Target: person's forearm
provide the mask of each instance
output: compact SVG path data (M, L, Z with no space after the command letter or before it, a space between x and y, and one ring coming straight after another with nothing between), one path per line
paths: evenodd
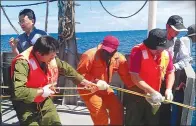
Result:
M175 79L175 77L174 72L171 72L167 74L166 77L166 89L172 89Z
M85 79L83 79L80 84L85 85L91 84L93 83Z
M12 48L12 53L16 54L17 56L19 53L19 52L17 48L13 47Z
M131 73L131 76L133 83L141 89L145 91L147 93L151 94L155 92L155 90L151 87L144 81L140 78L138 74Z
M192 59L191 57L187 57L175 63L174 65L176 72L177 70L181 70L184 69L189 63L190 65L190 63Z
M30 88L24 87L17 87L16 89L15 87L14 95L14 99L17 100L21 100L25 102L26 103L30 103L34 101L35 97L36 97L42 94L43 92L42 93L41 89Z

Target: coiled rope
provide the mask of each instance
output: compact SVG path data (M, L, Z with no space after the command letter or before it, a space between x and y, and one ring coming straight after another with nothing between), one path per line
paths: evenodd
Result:
M58 6L61 8L63 7L61 6L66 6L64 13L65 16L66 14L66 17L61 15L63 17L60 17L59 22L60 23L61 23L63 27L63 31L60 33L59 37L64 40L60 42L65 42L66 42L72 38L75 32L75 18L74 1L70 0L66 1L63 1L59 0L59 2ZM61 44L63 43L59 43Z

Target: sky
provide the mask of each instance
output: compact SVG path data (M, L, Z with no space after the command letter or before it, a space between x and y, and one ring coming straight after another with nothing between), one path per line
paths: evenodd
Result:
M75 21L81 23L76 25L76 32L87 32L108 31L112 31L135 30L147 30L148 26L148 11L149 1L146 5L138 14L130 18L122 19L116 18L111 16L103 9L98 1L77 1L75 2L81 5L75 7ZM156 28L165 28L168 18L172 15L179 15L184 18L184 22L185 28L195 23L195 1L158 1L157 10L157 17ZM46 4L39 5L26 7L8 8L4 8L8 16L13 24L21 34L23 32L20 27L18 23L18 15L21 10L27 8L34 10L36 17L36 25L35 23L36 28L44 30L45 26ZM113 14L119 16L126 16L131 15L137 11L144 3L146 1L103 1L104 6ZM48 33L58 33L58 7L57 2L51 2L49 5L48 29ZM1 34L16 34L15 32L9 24L2 12L1 13ZM13 5L26 4L35 3L41 1L1 1L1 5Z

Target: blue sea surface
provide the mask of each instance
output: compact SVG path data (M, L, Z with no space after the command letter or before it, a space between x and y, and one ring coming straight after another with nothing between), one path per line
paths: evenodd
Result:
M138 30L136 31L120 31L102 32L90 32L76 33L77 43L78 52L81 53L82 53L87 50L98 45L103 39L106 35L112 35L117 37L120 41L119 51L124 54L128 54L130 53L130 49L135 45L141 42L145 39L147 35L147 31L145 30ZM18 36L16 35L1 35L1 51L11 51L11 49L8 42L10 40L8 39L12 37L16 38ZM58 38L58 34L54 33L50 33L50 35L57 39Z
M117 37L120 41L120 45L118 49L118 51L124 54L129 54L133 46L142 42L147 36L147 30L132 30L130 31L116 31L98 32L90 32L76 33L77 43L77 48L79 53L82 53L91 48L96 46L100 43L102 42L103 38L107 35L112 35ZM11 51L11 49L8 42L11 37L17 38L16 37L18 36L15 34L11 35L1 35L1 52ZM193 114L192 125L196 125L196 113L194 110ZM50 33L50 35L57 39L58 39L58 34L56 33ZM183 32L179 34L178 37L184 36L187 33ZM195 54L196 53L195 49L191 52ZM195 68L196 66L194 65L193 67ZM194 106L196 106L195 103Z
M76 33L77 43L77 48L79 53L82 53L91 48L96 46L100 43L102 42L103 38L107 35L112 35L118 38L120 42L120 47L119 45L118 51L124 54L129 54L133 46L142 42L147 36L147 30L131 30L129 31L116 31L98 32L86 32ZM11 35L1 35L1 51L3 52L7 51L11 51L11 49L8 42L11 37L17 38L16 37L18 36L15 34ZM58 34L56 33L48 33L52 36L57 39L58 39ZM186 34L183 32L178 36L180 37Z

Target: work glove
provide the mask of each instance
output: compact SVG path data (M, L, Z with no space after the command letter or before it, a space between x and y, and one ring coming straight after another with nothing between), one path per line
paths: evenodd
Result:
M159 101L158 103L154 103L151 98L145 98L148 103L152 106L152 114L153 112L154 116L159 109L161 104ZM150 94L146 94L149 95L150 97Z
M165 97L167 101L168 100L172 101L173 100L173 96L172 91L171 89L166 89L165 93Z
M160 103L164 101L165 99L159 92L155 91L155 92L150 94L151 98L153 103Z
M106 82L102 80L98 80L97 85L98 89L101 90L106 90L110 87L109 86Z
M49 84L45 85L42 89L43 89L43 92L42 97L47 97L55 93L54 91L50 89L53 85L54 84Z

